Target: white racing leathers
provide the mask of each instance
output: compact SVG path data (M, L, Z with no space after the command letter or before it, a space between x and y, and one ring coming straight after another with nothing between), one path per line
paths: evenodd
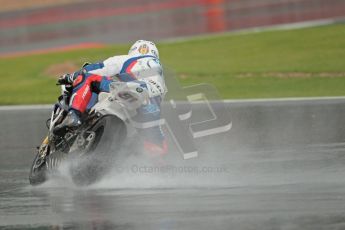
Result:
M137 130L145 137L144 146L149 149L154 150L159 154L164 154L167 150L165 139L160 127L155 121L159 121L161 113L160 106L162 100L167 91L164 79L162 66L156 57L148 55L132 56L128 55L112 56L101 63L90 64L84 67L84 71L91 74L94 74L106 77L117 77L119 81L126 82L127 89L141 91L147 91L140 94L148 98L145 98L145 103L137 110L138 114L134 119L136 123L143 126ZM119 94L123 94L127 92L119 92ZM105 88L101 86L100 88Z

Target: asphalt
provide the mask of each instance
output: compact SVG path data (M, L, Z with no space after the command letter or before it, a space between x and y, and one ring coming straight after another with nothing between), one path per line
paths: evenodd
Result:
M202 137L194 140L199 156L185 161L167 129L170 151L163 164L152 164L139 153L130 156L99 182L88 187L78 187L71 181L67 164L60 167L60 175L52 178L46 183L37 187L30 186L27 179L30 165L37 146L46 132L44 121L49 117L49 106L37 107L0 107L0 229L211 229L345 229L344 207L345 187L345 127L345 102L344 98L330 99L296 100L231 101L225 104L225 110L219 102L214 106L216 114L227 115L232 128L225 132ZM209 107L202 104L192 106L192 121L207 120Z

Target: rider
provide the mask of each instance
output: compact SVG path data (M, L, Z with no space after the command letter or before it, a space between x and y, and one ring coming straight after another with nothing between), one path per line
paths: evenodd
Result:
M131 47L127 55L114 56L109 58L102 62L90 64L85 64L82 69L71 74L66 74L60 77L58 81L59 84L69 84L73 85L73 89L70 104L69 112L63 122L55 128L55 132L67 128L78 128L82 123L81 116L94 101L97 100L97 94L101 92L109 92L109 87L113 77L118 77L121 82L126 82L129 88L139 88L146 91L150 101L138 109L138 115L154 117L159 119L160 115L160 103L167 90L165 84L163 74L162 67L159 61L159 53L157 47L153 42L144 40L137 40ZM141 131L145 132L143 136L145 137L144 144L145 149L150 153L156 155L161 155L167 153L167 146L166 141L160 127L153 127ZM149 75L144 73L148 71L152 71Z

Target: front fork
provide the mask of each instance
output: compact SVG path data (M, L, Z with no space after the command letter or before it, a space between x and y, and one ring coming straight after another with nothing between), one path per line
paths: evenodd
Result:
M47 135L38 149L38 151L40 158L45 158L47 155L49 148L49 139Z
M37 157L33 166L34 169L38 168L46 161L46 157L49 151L49 140L48 136L43 140L42 144L38 147L38 157Z

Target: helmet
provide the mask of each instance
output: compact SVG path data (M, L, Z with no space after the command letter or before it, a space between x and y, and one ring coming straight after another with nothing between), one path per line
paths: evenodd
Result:
M128 55L133 55L131 56L140 55L151 55L157 57L155 58L159 58L159 53L157 48L155 44L151 41L142 40L138 40L132 45L128 53Z

